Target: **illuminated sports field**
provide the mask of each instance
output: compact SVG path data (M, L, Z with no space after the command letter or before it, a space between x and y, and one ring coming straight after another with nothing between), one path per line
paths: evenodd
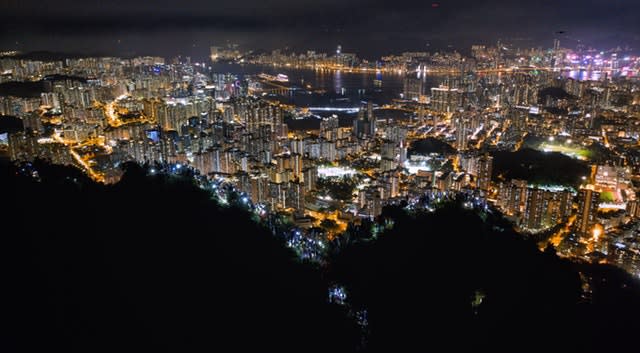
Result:
M574 145L561 143L548 142L544 142L539 145L538 150L546 152L558 152L573 158L581 160L587 160L592 157L592 153L590 150L578 145Z

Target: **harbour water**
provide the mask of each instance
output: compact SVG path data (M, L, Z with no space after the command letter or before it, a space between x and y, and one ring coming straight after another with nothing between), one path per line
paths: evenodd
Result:
M289 93L287 99L292 103L298 106L313 107L358 107L361 101L367 101L371 100L374 104L381 105L389 103L394 99L400 98L404 85L405 74L351 72L331 70L318 70L256 65L246 65L219 63L211 64L212 71L218 73L232 73L242 77L246 75L256 75L263 73L275 76L279 74L287 75L289 79L289 85L300 89ZM437 87L444 78L440 76L427 76L420 77L424 82L427 93L431 87Z

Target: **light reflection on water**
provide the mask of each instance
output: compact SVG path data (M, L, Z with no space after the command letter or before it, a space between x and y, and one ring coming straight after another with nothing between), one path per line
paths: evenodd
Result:
M563 76L566 77L572 78L572 79L581 81L590 80L596 81L601 79L603 75L602 71L586 70L568 70L563 73Z
M302 105L322 106L332 100L346 98L355 104L362 100L371 100L376 104L386 104L399 97L404 88L404 76L396 73L355 72L328 70L299 69L293 68L256 65L243 65L220 63L210 65L215 73L233 73L240 76L264 73L271 75L286 74L289 78L290 85L306 88L308 84L316 92L326 92L326 94L317 94L312 97L305 97L301 94L291 98ZM423 75L419 78L425 83L426 91L441 84L446 78L441 75Z

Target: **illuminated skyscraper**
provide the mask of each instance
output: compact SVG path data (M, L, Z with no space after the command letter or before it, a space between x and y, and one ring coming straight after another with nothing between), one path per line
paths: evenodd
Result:
M366 137L370 138L375 136L376 128L376 121L375 117L373 113L373 106L371 101L369 101L366 106L366 110L364 106L360 108L357 119L353 123L353 133L356 137L360 138L364 138Z
M525 206L527 185L527 180L520 180L514 179L507 183L500 183L500 187L498 197L498 205L502 208L503 212L509 216L519 217Z
M431 90L431 103L432 109L439 112L450 113L455 111L462 106L462 91L456 88L449 88L448 86L432 87Z
M325 139L329 141L336 141L338 138L339 121L338 116L334 114L334 115L322 119L320 123L320 136Z
M380 168L383 172L393 170L398 166L396 158L397 152L396 143L392 141L384 141L381 147L381 161Z
M524 212L523 224L524 228L532 230L541 229L542 225L543 217L545 209L546 199L544 196L545 191L537 188L528 188L527 191L525 213Z
M422 80L418 78L414 77L406 77L404 80L404 88L403 92L404 96L404 99L410 100L419 101L421 97L425 94L424 89L424 84Z
M554 68L558 67L561 63L561 55L560 40L558 39L554 39L553 58L553 66Z
M600 195L601 194L590 189L581 189L578 194L578 212L576 222L577 231L584 236L589 233L596 222L596 217Z
M470 125L470 121L462 114L458 114L453 117L456 131L456 148L460 151L464 151L467 149L468 141L468 137Z
M479 158L478 163L477 181L477 185L479 189L484 191L488 191L491 185L491 181L492 167L493 157L488 154L486 154Z

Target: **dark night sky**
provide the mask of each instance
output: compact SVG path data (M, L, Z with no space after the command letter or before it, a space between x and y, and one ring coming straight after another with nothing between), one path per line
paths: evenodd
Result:
M263 49L286 46L296 49L332 50L341 43L345 51L357 52L366 57L376 57L383 54L408 50L432 50L450 47L462 50L477 42L493 43L498 39L514 40L522 46L551 46L556 31L566 31L560 37L564 46L574 47L578 41L605 49L626 43L637 49L640 40L640 0L531 0L527 2L500 0L443 0L438 2L409 0L382 1L348 0L102 0L3 0L0 6L0 49L45 50L72 52L95 52L124 55L135 54L157 54L166 56L181 53L201 58L207 55L209 46L230 40L249 47Z

